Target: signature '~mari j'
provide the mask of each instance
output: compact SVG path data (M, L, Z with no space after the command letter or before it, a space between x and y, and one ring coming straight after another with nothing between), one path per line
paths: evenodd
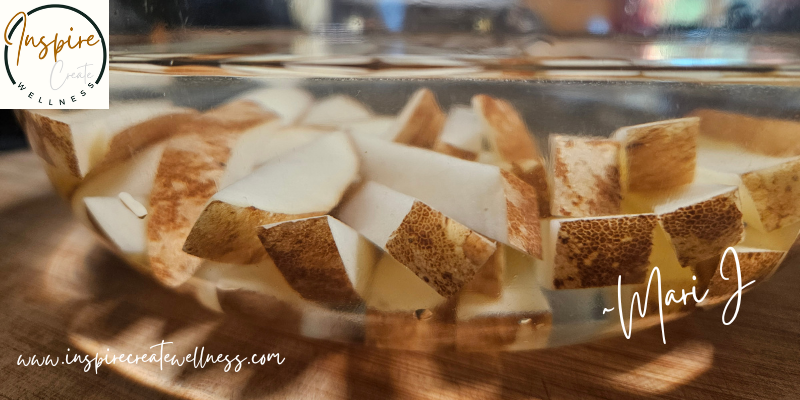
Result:
M663 343L666 344L664 325L663 307L676 303L687 304L690 295L696 303L702 302L708 294L708 289L698 299L695 285L688 293L682 289L680 297L676 297L677 291L670 289L663 295L660 268L654 267L649 277L643 303L638 292L633 293L626 327L625 315L622 305L622 276L618 280L618 306L620 321L624 335L629 339L631 335L634 308L638 308L640 318L646 315L650 289L654 276L657 280L658 286L658 305ZM720 263L719 271L722 279L728 280L733 278L726 277L723 268L725 258L730 255L734 257L736 272L737 288L731 295L726 304L722 314L722 321L724 325L731 325L737 316L740 308L743 290L755 282L755 279L743 284L741 269L737 253L734 248L730 247L723 253ZM730 319L726 319L729 307L735 299L735 309ZM603 309L604 314L615 309Z

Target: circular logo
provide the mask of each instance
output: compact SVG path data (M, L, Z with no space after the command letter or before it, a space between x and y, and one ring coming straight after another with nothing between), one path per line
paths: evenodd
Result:
M20 108L83 108L93 96L106 95L96 88L107 83L103 81L107 65L108 53L106 41L99 27L87 14L73 7L60 4L47 4L25 12L19 12L8 21L4 33L4 59L5 69L10 83L23 101Z

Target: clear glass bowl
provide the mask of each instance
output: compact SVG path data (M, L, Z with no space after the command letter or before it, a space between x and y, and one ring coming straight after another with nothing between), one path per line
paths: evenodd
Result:
M140 12L141 3L112 2L111 109L94 111L28 110L18 116L57 190L70 202L75 215L130 264L166 286L195 294L202 304L267 327L309 337L407 349L514 350L558 346L622 333L620 307L627 327L633 293L643 295L652 276L646 317L634 317L633 330L725 302L737 292L736 263L729 254L720 268L721 257L729 246L735 249L743 283L764 281L778 269L800 231L800 136L797 39L788 34L794 9L740 6L671 9L658 2L582 2L568 18L541 2L444 2L438 6L410 1L292 2L270 8L257 1L241 2L241 9L215 14L214 2ZM703 300L665 304L663 296L670 290L709 294Z

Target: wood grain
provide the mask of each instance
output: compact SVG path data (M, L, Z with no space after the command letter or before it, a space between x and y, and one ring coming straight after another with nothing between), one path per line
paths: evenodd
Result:
M171 292L135 272L97 244L91 233L72 219L65 204L52 192L35 157L27 151L0 155L0 383L0 398L95 399L123 398L272 399L344 398L391 399L420 398L453 399L602 399L651 398L684 399L753 399L800 398L800 293L800 270L795 256L772 279L745 296L738 318L730 327L721 324L721 308L700 312L666 325L667 345L662 345L659 327L634 332L631 340L617 337L582 345L519 353L421 353L377 350L351 345L307 340L272 332L251 322L209 312L187 296ZM18 367L17 356L73 354L79 352L143 353L162 340L175 342L172 352L182 353L203 345L207 353L242 354L281 352L284 364L244 365L240 373L224 372L221 364L200 369L167 367L162 371L154 364L102 366L97 373L84 372L81 365L61 365L54 367Z

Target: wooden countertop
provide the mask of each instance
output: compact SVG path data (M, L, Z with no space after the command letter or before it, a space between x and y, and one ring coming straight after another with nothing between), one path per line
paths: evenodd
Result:
M97 244L90 233L71 218L67 207L51 189L35 157L29 152L0 154L0 399L103 399L116 398L151 399L179 397L208 399L231 398L350 398L587 399L596 398L757 399L800 398L800 259L788 263L770 280L744 296L739 316L731 326L722 325L720 307L666 324L667 345L662 344L659 327L634 332L630 340L618 337L581 345L530 352L490 354L470 353L418 353L369 349L357 346L306 340L274 333L242 321L208 312L189 297L173 293L134 272ZM92 353L144 353L162 340L173 341L177 353L203 345L208 353L232 354L280 353L284 364L244 365L240 372L224 372L222 363L204 368L158 368L158 364L101 366L97 372L83 372L83 364L38 367L17 365L18 356L81 354L77 349Z

